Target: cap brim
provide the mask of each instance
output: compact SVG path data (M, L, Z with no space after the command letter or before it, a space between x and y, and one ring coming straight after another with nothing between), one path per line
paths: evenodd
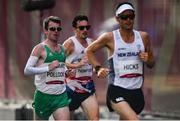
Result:
M127 4L125 4L121 6L116 10L116 16L117 16L123 12L127 10L131 10L134 11L134 9L131 5Z

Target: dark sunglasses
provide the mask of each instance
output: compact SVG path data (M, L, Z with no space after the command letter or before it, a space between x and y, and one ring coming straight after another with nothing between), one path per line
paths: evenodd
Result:
M121 18L123 20L127 20L129 17L130 20L134 20L135 16L135 14L131 14L129 15L118 15L120 19Z
M84 30L86 27L86 30L89 30L91 26L89 25L85 26L80 26L76 27L80 29L78 30Z
M57 31L55 30L60 31L63 29L60 27L50 27L49 30L52 31Z

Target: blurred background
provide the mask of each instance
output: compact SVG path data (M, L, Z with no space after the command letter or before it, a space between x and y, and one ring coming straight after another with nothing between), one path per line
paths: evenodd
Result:
M128 1L134 4L136 12L135 24L134 28L138 30L149 32L156 61L156 66L150 70L145 67L145 79L143 88L146 101L146 105L144 110L144 114L147 114L165 117L180 119L180 44L179 38L180 30L180 0L1 0L0 3L0 107L9 105L13 103L23 102L25 104L32 101L35 88L34 85L33 77L24 76L23 72L25 65L33 47L37 44L42 41L44 36L42 32L42 22L44 18L52 15L60 17L62 21L62 30L59 41L61 43L70 36L74 35L71 23L75 15L84 14L89 17L89 21L92 27L89 32L89 36L95 39L104 32L113 30L118 26L114 18L116 6L121 2ZM107 79L97 79L95 75L94 78L96 85L97 95L98 101L101 106L105 106L105 101L107 85ZM103 62L106 57L103 49L102 51L98 53L99 60ZM0 112L0 120L5 116ZM34 6L27 2L34 2ZM2 110L7 108L1 108Z

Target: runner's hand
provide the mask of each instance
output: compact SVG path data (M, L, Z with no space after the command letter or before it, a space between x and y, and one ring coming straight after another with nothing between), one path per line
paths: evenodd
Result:
M139 53L139 57L143 62L147 62L148 60L148 54L149 53L145 52L140 51Z
M59 67L59 62L57 60L53 61L53 62L49 64L49 70L51 71L58 67Z
M82 58L80 62L79 62L77 66L78 68L83 66L87 64L88 62L88 60L86 56Z
M100 68L100 69L97 73L97 75L98 77L103 78L107 77L107 75L108 75L110 70L107 68Z
M76 71L75 69L68 69L66 72L66 76L69 77L75 77Z

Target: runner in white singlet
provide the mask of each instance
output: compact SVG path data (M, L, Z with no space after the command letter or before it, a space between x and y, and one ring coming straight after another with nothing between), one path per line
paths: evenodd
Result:
M72 23L74 30L75 35L71 37L70 37L65 41L63 45L67 48L67 56L66 63L70 73L75 73L73 74L67 74L67 79L66 77L67 85L67 89L68 95L72 101L71 102L69 106L71 113L73 114L73 112L81 106L85 113L87 117L87 119L92 120L98 120L99 118L99 110L97 101L95 93L95 89L93 79L92 80L93 70L92 65L88 63L87 56L86 58L85 51L86 47L92 42L92 39L88 38L88 31L90 28L89 22L88 21L88 17L84 15L79 15L74 18L74 19ZM73 120L73 116L72 115L72 118Z
M120 26L119 29L109 32L103 34L96 40L90 45L88 47L86 52L89 60L95 69L97 74L101 78L105 78L107 75L108 77L109 84L107 92L107 105L110 111L116 111L118 114L120 119L125 120L138 120L138 114L143 110L144 106L144 98L143 93L141 88L143 83L144 78L144 64L151 69L154 65L154 59L152 50L148 33L146 32L138 31L133 29L135 15L135 11L133 5L127 2L119 4L116 9L115 17ZM108 58L109 66L110 67L106 68L101 65L96 58L94 53L100 49L106 47L108 54Z

